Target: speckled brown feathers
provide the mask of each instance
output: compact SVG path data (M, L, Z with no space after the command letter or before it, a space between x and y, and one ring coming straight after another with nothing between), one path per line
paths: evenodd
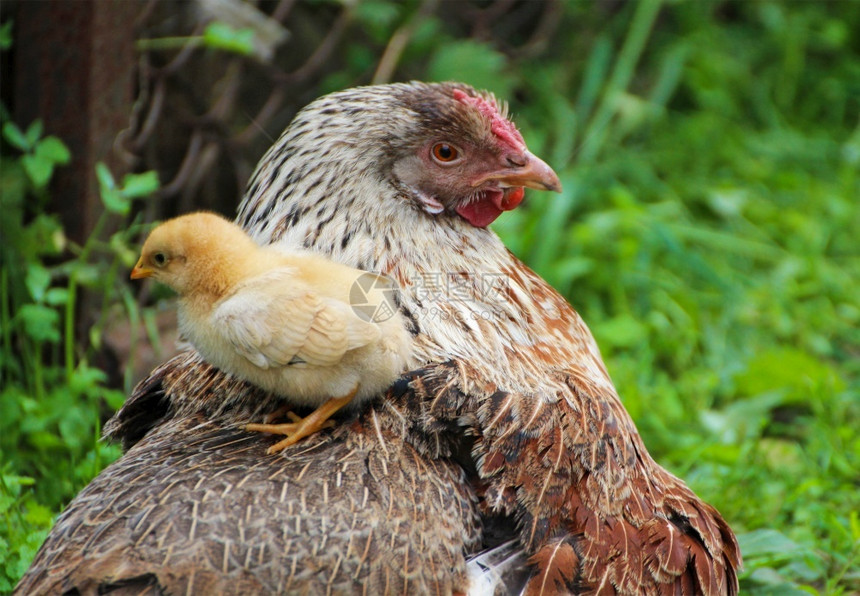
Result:
M194 356L185 353L164 365L140 388L106 430L109 436L128 439L134 426L152 429L100 475L65 510L16 592L20 594L107 593L122 587L136 593L202 594L347 593L383 594L444 593L466 589L464 544L476 549L480 539L475 498L460 468L445 459L426 459L392 430L402 425L385 412L373 412L324 436L314 436L276 458L264 454L270 440L240 430L237 423L256 416L278 402L243 383L214 370Z
M521 543L525 546L534 569L525 593L640 594L736 594L740 554L732 531L714 508L701 501L679 480L652 461L637 435L628 434L632 424L624 411L615 412L606 401L587 400L580 415L572 418L569 411L538 406L534 397L497 390L483 397L490 406L475 419L467 413L474 410L476 371L461 363L449 363L414 372L411 416L425 430L445 432L447 420L465 421L476 435L472 450L482 479L478 491L483 512L507 511L517 516ZM419 446L431 452L446 453L432 434ZM511 422L529 423L511 432ZM559 377L559 384L571 384L571 379ZM626 433L619 424L629 425Z

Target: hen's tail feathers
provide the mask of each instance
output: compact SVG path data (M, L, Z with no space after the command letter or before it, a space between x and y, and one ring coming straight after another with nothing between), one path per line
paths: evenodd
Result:
M519 595L529 576L528 561L518 541L511 540L500 545L477 554L467 562L467 573L469 585L468 596L489 596L513 594Z

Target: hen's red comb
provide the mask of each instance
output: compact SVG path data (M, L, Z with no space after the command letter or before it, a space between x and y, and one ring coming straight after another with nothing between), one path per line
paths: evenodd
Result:
M499 139L508 144L514 149L518 151L525 151L525 144L523 138L512 122L502 117L495 102L489 101L479 96L474 97L459 89L455 89L453 95L456 100L476 108L482 115L490 120L491 124L491 130Z

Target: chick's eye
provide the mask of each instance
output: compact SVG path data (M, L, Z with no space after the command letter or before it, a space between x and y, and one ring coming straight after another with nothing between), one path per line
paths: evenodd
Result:
M156 265L161 266L165 265L167 261L167 258L165 254L161 253L157 253L153 255L153 260Z
M454 161L458 157L459 153L455 147L446 143L436 143L432 149L432 155L438 162L447 163Z

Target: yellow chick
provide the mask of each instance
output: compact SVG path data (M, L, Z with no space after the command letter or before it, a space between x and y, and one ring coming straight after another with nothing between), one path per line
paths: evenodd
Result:
M393 285L387 278L348 267L310 253L289 253L256 244L239 226L215 214L201 212L177 217L157 227L145 241L139 261L131 272L131 279L150 277L174 289L179 295L179 332L193 344L206 361L220 369L285 398L292 404L316 407L315 411L303 419L291 414L292 424L247 424L247 430L284 434L288 437L267 450L272 454L318 431L335 412L350 403L357 405L385 390L404 369L411 350L411 338L393 300Z

